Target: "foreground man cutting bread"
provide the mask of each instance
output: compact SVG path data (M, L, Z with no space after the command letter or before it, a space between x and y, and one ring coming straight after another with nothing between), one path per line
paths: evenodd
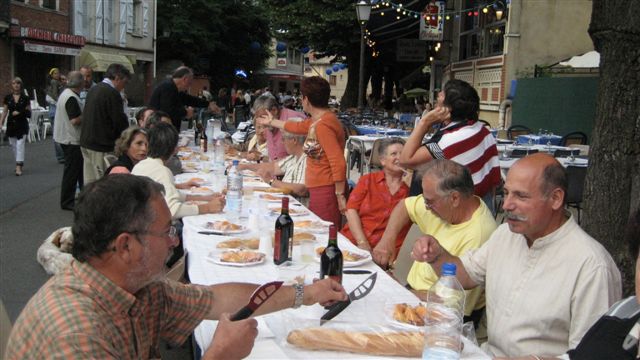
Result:
M165 264L177 242L177 236L171 224L171 216L162 194L162 186L145 177L118 174L101 179L85 187L76 204L72 229L74 237L72 253L75 259L66 270L50 279L33 297L17 319L8 343L6 359L64 358L129 359L160 358L158 348L161 338L175 345L182 344L203 319L220 319L211 344L202 359L235 359L247 356L251 351L257 332L257 322L253 319L231 322L228 314L238 311L247 301L257 285L233 283L205 286L181 284L164 279L166 268ZM302 288L282 287L256 311L257 315L297 306L318 303L326 305L334 301L346 299L346 293L338 283L327 279Z

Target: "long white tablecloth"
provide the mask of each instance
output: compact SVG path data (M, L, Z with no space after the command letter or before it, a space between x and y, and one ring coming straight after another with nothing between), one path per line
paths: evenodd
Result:
M193 216L184 218L183 245L188 254L187 270L192 283L208 285L230 282L246 282L259 284L277 280L291 281L297 276L304 275L307 284L319 276L318 272L320 267L318 262L303 263L300 259L300 246L294 246L292 266L277 267L273 262L273 253L268 254L265 262L259 265L239 268L214 264L208 258L209 253L216 250L216 243L230 237L198 234L199 228L208 221L223 219L228 219L228 213ZM292 346L286 343L286 337L289 331L293 329L318 326L320 317L326 312L320 305L302 307L298 309L290 309L258 317L259 325L259 334L252 352L248 358L263 359L284 359L389 358L328 351L306 351ZM390 304L405 302L414 304L419 300L409 291L394 280L371 261L357 268L370 270L378 273L377 281L371 292L364 298L354 302L331 322L354 329L375 328L382 326L389 326L389 316L385 309ZM194 331L195 340L203 352L208 348L216 327L216 321L203 321ZM261 211L258 228L252 229L242 236L252 235L257 237L261 228L263 232L273 228L277 215ZM463 359L490 359L477 346L465 339ZM344 288L349 292L362 282L368 275L356 275L344 274L343 279ZM208 174L182 174L177 177L177 182L196 176L211 180L216 175ZM259 209L265 205L245 197L243 204L245 208ZM358 249L340 234L339 245L341 249L356 250ZM316 247L326 245L328 232L316 233ZM294 217L294 229L296 220L307 219L319 220L315 214L309 212L308 216ZM218 177L211 186L218 191L224 182L223 178ZM303 206L292 199L292 207L299 209ZM240 222L247 226L248 220L241 217Z

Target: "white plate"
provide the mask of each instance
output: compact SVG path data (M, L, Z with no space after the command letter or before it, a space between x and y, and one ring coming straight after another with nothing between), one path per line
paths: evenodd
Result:
M259 261L244 263L240 263L226 262L221 260L220 257L222 253L223 252L216 254L211 254L205 258L209 261L219 265L235 267L248 267L257 265L261 264L265 262L266 255L262 253L259 253L263 255L262 259Z
M343 259L343 268L347 268L356 267L367 263L372 260L371 258L371 254L367 252L363 251L357 251L347 250L350 252L357 253L357 254L365 256L365 257L357 261L347 261ZM320 262L320 256L322 255L316 255L314 258L316 262ZM314 248L314 253L318 254L317 253L316 248Z
M198 173L199 171L198 169L190 168L182 168L183 173Z
M242 229L234 230L218 230L211 228L210 228L205 225L209 222L221 221L225 221L224 218L223 220L219 220L209 221L203 223L197 224L198 231L209 231L220 232L224 234L239 234L247 231L249 229L245 226L240 224L241 228Z
M304 216L309 214L309 211L299 206L290 206L289 209L289 214L291 217L295 217ZM281 206L277 206L279 207L269 207L270 212L273 214L281 214L281 209L280 211Z
M384 312L385 318L392 326L405 329L418 330L422 329L424 326L414 325L410 324L399 321L394 318L394 309L396 305L402 303L387 303L384 307ZM422 302L414 301L416 302L404 302L408 305L414 307L419 304L426 305L426 303Z
M283 197L287 197L289 195L286 195L278 193L271 193L261 192L259 195L260 200L261 199L269 201L267 202L281 203Z
M207 187L194 187L186 191L188 194L196 196L205 196L214 194L214 192L211 188Z
M294 228L298 230L298 231L314 233L324 233L328 232L330 224L329 222L325 222L320 220L313 220L310 226L300 227L298 223L299 222L294 222ZM308 220L301 220L304 221L310 221Z

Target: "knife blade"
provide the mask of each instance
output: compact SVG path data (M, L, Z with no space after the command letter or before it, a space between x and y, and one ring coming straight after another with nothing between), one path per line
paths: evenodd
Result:
M247 305L242 308L237 312L230 317L230 320L233 321L243 320L249 317L268 299L283 285L283 281L275 281L264 284L256 289L252 294L249 301Z
M200 231L197 233L205 235L225 235L225 233L224 232L212 231Z
M366 279L353 290L348 296L348 300L338 302L328 308L328 310L321 318L320 326L321 325L332 319L345 309L350 303L354 301L362 298L370 292L374 286L377 279L377 272L375 272Z

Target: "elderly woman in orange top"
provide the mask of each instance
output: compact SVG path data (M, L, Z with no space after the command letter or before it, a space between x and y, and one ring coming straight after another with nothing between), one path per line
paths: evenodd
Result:
M358 247L370 252L379 242L385 230L391 212L397 203L407 197L409 193L409 188L403 180L404 171L400 164L400 157L404 144L404 140L397 138L382 139L377 151L383 170L363 175L359 180L358 184L351 193L347 205L346 216L348 222L340 232ZM399 250L411 224L406 224L396 238L396 250Z
M317 76L304 79L301 83L302 102L303 110L311 117L301 122L276 120L269 112L256 120L261 124L279 128L295 134L306 134L307 138L304 145L304 150L307 156L307 162L305 176L305 183L309 192L309 209L325 221L333 222L337 227L341 227L341 213L346 210L345 186L346 178L346 165L344 157L345 137L341 123L329 108L330 87L328 82L323 78Z

